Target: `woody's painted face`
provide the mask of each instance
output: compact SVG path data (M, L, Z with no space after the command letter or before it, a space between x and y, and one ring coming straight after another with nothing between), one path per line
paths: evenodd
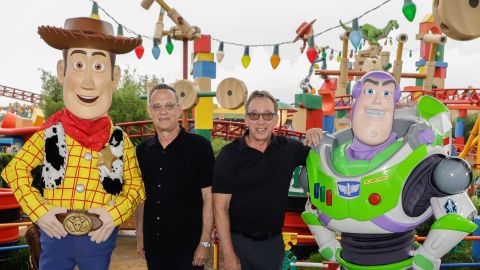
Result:
M355 137L365 144L373 146L381 144L388 139L392 131L394 112L394 94L396 84L394 80L388 79L383 80L374 78L368 78L364 80L362 90L355 103L352 122L352 127Z
M115 65L112 77L112 67L109 52L104 50L80 48L72 48L68 49L66 63L64 60L60 60L57 65L57 76L59 80L63 85L63 98L66 108L76 116L82 119L95 119L106 115L111 106L113 91L117 88L120 76L120 68Z

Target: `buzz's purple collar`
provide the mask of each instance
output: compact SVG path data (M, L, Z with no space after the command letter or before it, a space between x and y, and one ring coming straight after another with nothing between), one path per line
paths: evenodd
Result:
M353 142L348 146L347 150L347 154L349 161L358 160L364 160L369 161L377 154L386 148L397 139L397 134L394 132L392 132L388 139L380 145L373 146L369 145L363 143L355 137L353 138Z

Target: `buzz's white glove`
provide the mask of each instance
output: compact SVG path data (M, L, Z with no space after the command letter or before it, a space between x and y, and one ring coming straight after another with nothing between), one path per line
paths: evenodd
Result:
M436 258L430 254L429 254L422 246L415 250L413 260L413 265L412 265L414 270L436 270L440 269L441 260L437 258Z

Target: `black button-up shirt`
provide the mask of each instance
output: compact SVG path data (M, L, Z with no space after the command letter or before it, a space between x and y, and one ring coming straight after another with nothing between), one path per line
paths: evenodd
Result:
M215 163L212 190L215 193L232 194L229 210L231 231L244 233L259 232L266 232L277 233L281 232L288 196L288 192L294 169L300 165L305 165L306 159L310 149L298 141L281 136L274 136L264 153L249 147L246 142L244 137L237 139L224 147L219 154Z
M171 253L179 255L184 254L192 254L199 243L202 229L202 212L203 202L201 189L210 186L212 182L212 170L214 162L214 156L211 144L208 140L198 135L189 133L182 128L179 134L164 150L156 135L141 142L137 148L137 154L146 192L146 197L144 211L144 245L147 252L156 252Z

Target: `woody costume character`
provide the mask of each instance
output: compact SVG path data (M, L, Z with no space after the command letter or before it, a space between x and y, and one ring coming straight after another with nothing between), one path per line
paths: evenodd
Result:
M34 134L5 168L1 175L12 189L23 210L40 229L41 251L39 269L73 269L77 264L80 269L108 269L112 252L115 247L119 225L129 218L135 208L145 197L143 185L134 147L126 134L119 127L114 126L108 114L112 99L112 95L118 84L120 77L120 68L115 65L115 55L130 52L143 41L139 38L129 38L113 35L113 28L111 24L94 18L71 18L66 20L63 28L40 26L38 32L48 45L63 51L63 59L57 63L57 77L63 85L63 98L66 108L52 115L39 131ZM32 186L32 170L39 165L43 165L41 181L42 192Z

